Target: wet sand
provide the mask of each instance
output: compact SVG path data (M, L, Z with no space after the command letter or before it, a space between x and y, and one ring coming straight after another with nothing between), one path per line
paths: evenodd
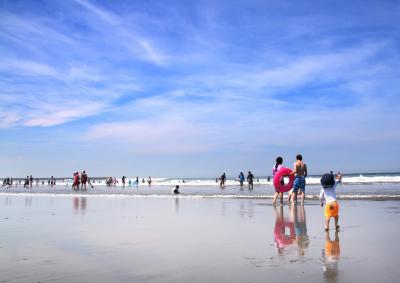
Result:
M93 195L88 196L0 195L0 282L229 282L397 282L400 277L400 250L397 245L399 231L400 201L377 201L347 200L341 201L341 230L336 235L333 229L327 235L323 229L323 215L317 201L307 201L305 207L297 206L272 207L270 199L238 199L147 198L106 197Z

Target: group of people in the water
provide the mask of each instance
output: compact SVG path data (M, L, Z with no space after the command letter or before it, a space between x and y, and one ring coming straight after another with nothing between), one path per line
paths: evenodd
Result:
M24 188L32 188L35 179L36 186L39 186L40 182L39 178L34 179L32 175L28 176L25 177L27 178L20 179L22 178L17 178L15 179L11 177L7 177L3 179L2 186L5 187L10 187L14 186L17 187L17 186L22 184ZM56 185L56 180L53 175L52 177L47 180L48 185L52 185L50 186ZM45 185L45 180L41 179L41 185Z
M77 190L81 189L82 190L86 190L87 188L87 184L91 187L93 188L93 186L85 170L84 169L81 173L77 172L73 173L73 179L72 188L73 190Z
M247 182L249 190L254 188L254 175L250 172L252 171L248 171L248 173L246 177L245 177L243 172L240 172L236 180L239 182L241 190L242 188L243 190L245 179ZM226 179L227 181L226 173L224 173L218 178L216 178L216 183L220 182L219 183L220 188L224 189L225 187ZM259 178L257 178L257 182L259 182Z

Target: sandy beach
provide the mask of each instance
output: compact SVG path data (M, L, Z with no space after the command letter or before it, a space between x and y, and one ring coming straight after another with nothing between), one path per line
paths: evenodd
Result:
M400 251L396 246L400 208L400 201L341 200L341 228L338 234L331 230L328 236L323 229L323 215L317 201L308 201L304 207L294 206L272 207L270 199L203 199L172 197L159 198L151 197L136 198L119 196L108 197L93 195L83 196L11 195L1 194L0 199L1 214L0 223L0 282L212 282L352 282L397 282L400 272L398 266Z

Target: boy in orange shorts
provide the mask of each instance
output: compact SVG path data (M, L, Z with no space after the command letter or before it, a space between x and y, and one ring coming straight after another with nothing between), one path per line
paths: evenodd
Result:
M325 230L328 231L329 227L330 218L334 217L335 221L335 228L338 229L339 227L338 223L339 215L339 205L336 199L336 189L337 185L341 182L341 176L337 177L336 180L331 170L331 174L324 174L321 179L321 183L322 187L320 194L320 204L322 208L325 200L324 216L325 214Z

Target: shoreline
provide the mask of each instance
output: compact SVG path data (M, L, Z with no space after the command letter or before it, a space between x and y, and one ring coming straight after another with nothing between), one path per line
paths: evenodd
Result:
M171 194L137 194L120 192L122 193L102 193L104 192L89 193L82 191L80 192L40 192L0 192L0 196L32 196L55 197L106 197L113 198L117 197L122 198L161 198L196 199L252 199L257 200L273 199L273 195L240 195L226 194L204 195L189 195L181 194L177 195ZM400 195L342 195L338 194L337 199L342 201L351 200L381 201L400 201ZM306 195L305 199L319 201L319 196L315 195ZM284 205L289 204L284 201Z

